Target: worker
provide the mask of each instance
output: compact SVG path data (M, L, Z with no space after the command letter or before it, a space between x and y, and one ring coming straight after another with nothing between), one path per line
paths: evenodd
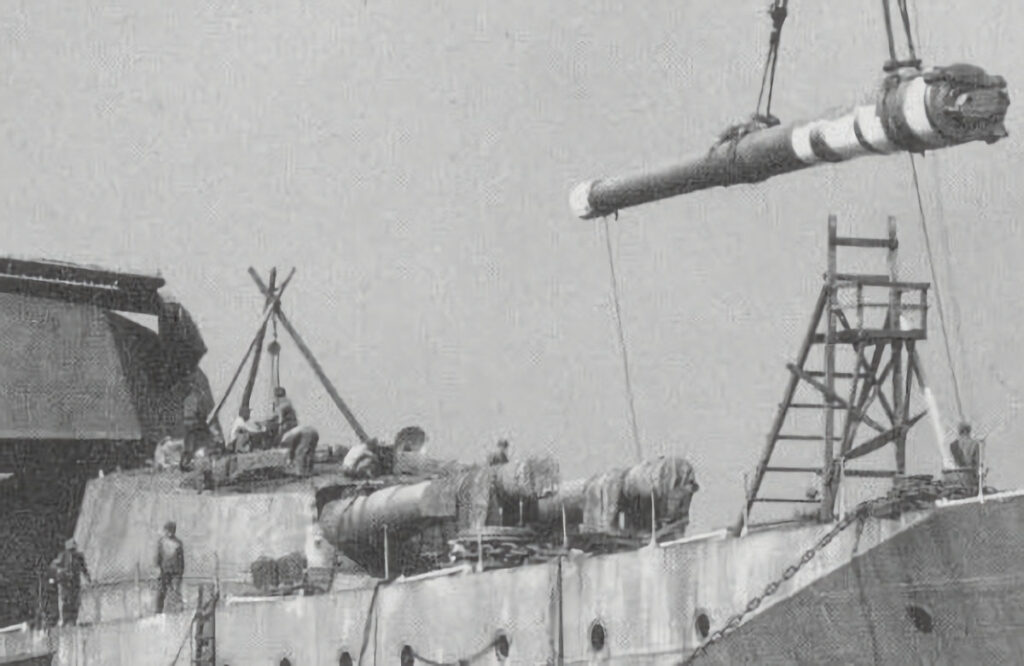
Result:
M342 464L342 472L351 478L374 478L380 475L382 471L381 464L378 454L379 445L374 439L366 442L362 442L351 448L346 454Z
M251 412L248 406L244 405L240 407L238 415L233 423L229 434L228 443L229 450L236 452L246 452L252 449L252 435L264 432L264 430L258 423L254 423L250 421Z
M319 438L318 430L308 425L303 425L292 428L284 434L280 445L288 449L288 461L293 467L295 473L300 476L307 476L313 473L313 462Z
M159 571L158 584L156 599L156 614L163 614L168 592L173 592L177 603L181 603L181 585L184 568L184 551L182 542L176 537L176 522L170 520L164 525L163 534L158 541L156 552L156 565Z
M495 450L490 455L488 458L488 465L501 465L509 462L508 451L509 444L507 439L502 439L497 442Z
M51 571L58 588L59 610L61 625L75 625L77 621L80 600L81 582L83 576L87 582L92 582L83 554L77 550L75 539L68 539L65 543L65 549L51 562Z
M962 483L971 488L977 488L979 483L980 461L980 442L971 436L972 427L967 423L961 423L958 430L958 436L950 445L950 450L957 468L958 475Z
M286 391L284 387L279 386L274 388L274 413L277 424L277 440L278 446L282 445L288 432L292 429L298 427L297 413L291 401L286 395Z

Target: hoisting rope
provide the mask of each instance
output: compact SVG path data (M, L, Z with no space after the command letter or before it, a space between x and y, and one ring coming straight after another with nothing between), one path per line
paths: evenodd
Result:
M631 429L638 463L643 460L642 446L638 430L634 392L632 387L629 361L622 320L617 276L612 248L608 221L606 217L602 219L610 273L611 286L617 329L623 367L624 377L629 409Z
M730 147L730 155L734 158L736 145L740 139L753 132L778 125L780 121L770 113L773 96L777 62L782 29L788 13L788 0L773 0L768 12L772 22L772 30L769 40L769 46L763 69L760 89L755 110L751 117L746 121L729 126L719 135L711 151L720 145L728 143ZM761 112L761 106L767 90L767 101L764 113Z
M936 300L944 346L952 380L955 398L960 422L965 422L965 417L957 373L954 364L949 341L941 291L936 271L933 252L920 190L919 180L913 153L909 155L912 169L913 183L915 190L922 232L924 237L930 272L935 289Z
M788 13L788 0L774 0L769 10L769 15L772 21L772 30L769 40L769 47L764 66L760 90L754 116L772 120L771 110L777 61L782 29ZM767 84L767 102L763 117L760 112L762 102Z
M947 361L951 375L958 415L961 423L965 421L965 416L958 377L951 349L943 299L937 274L933 250L925 212L914 154L910 152L909 157L911 166L913 183L919 215L919 219L924 239L931 277L935 290L936 303ZM890 14L890 0L882 0L890 58L883 68L888 72L901 67L920 68L921 62L917 57L912 31L911 19L906 0L897 0L910 59L906 61L897 60L895 45Z
M903 25L909 56L908 60L899 60L897 57L891 17L890 0L882 0L882 5L890 59L884 66L884 71L894 71L903 67L920 68L921 62L917 57L912 34L910 15L906 0L896 0Z

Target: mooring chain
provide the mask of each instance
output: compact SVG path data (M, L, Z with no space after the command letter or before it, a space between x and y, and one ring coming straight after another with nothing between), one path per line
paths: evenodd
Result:
M744 618L757 609L766 598L776 593L781 585L792 578L839 534L867 513L868 508L878 500L869 500L859 505L855 510L844 517L828 532L824 535L810 548L804 552L798 562L786 568L781 576L767 585L760 595L753 597L742 610L729 618L723 627L714 632L682 662L683 666L691 664L699 657L704 655L709 647L722 639L741 625Z

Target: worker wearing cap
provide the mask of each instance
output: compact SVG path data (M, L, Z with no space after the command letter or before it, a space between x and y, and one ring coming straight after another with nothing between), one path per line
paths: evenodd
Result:
M979 483L980 457L980 443L971 435L972 429L969 423L961 423L958 430L958 436L950 445L950 450L957 468L961 481L970 488L976 489Z
M488 465L501 465L509 462L509 458L507 453L509 445L508 441L506 439L502 439L497 442L495 450L490 455L488 459Z
M173 592L179 603L181 599L181 585L184 568L184 551L182 543L176 536L176 522L168 521L164 527L163 534L158 541L156 552L156 565L159 570L158 587L156 598L156 613L163 613L168 591Z
M83 576L87 582L92 582L83 554L77 550L75 539L68 539L65 544L65 549L51 562L51 568L55 580L58 586L60 616L62 625L75 625L77 621L80 600L81 582Z

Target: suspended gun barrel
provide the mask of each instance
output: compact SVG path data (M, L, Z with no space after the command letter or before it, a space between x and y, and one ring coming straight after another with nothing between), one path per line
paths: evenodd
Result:
M709 151L687 157L674 164L640 173L579 183L570 196L570 205L575 215L584 219L606 216L624 208L713 187L757 182L824 162L840 162L867 155L885 155L897 152L921 152L977 141L992 143L1007 136L1003 123L1009 103L1005 80L972 65L959 64L920 72L913 70L887 76L876 103L855 107L838 117L744 131L742 126L724 134Z

